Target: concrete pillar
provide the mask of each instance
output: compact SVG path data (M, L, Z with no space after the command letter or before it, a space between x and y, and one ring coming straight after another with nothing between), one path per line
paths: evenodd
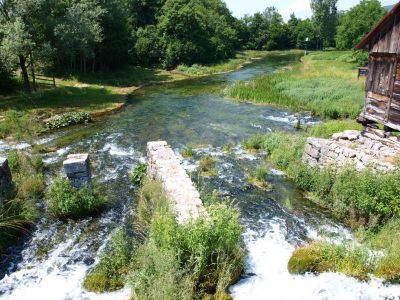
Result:
M84 187L92 187L92 179L91 175L89 155L86 153L83 154L74 154L68 155L67 160L64 161L63 164L65 172L72 186L77 189L80 189Z
M7 158L1 157L0 158L0 205L2 205L4 201L10 193L12 190L12 175L9 167L8 160Z

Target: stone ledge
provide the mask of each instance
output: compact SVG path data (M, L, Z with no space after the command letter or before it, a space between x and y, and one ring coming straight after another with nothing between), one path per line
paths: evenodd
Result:
M192 219L195 219L202 215L207 215L206 211L200 198L200 194L197 190L181 164L181 162L176 156L166 141L158 141L156 142L149 142L147 145L147 156L148 160L147 164L148 168L148 175L150 179L160 181L167 196L172 203L172 207L176 213L177 219L180 224L187 222Z

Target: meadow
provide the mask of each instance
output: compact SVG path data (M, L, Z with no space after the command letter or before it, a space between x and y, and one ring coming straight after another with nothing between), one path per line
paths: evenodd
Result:
M353 118L357 117L362 108L364 97L364 79L357 80L356 61L351 51L326 51L322 52L315 52L303 57L302 61L282 68L273 74L266 74L249 81L239 81L227 89L227 97L242 101L276 105L288 108L295 111L307 111L313 115L328 119Z

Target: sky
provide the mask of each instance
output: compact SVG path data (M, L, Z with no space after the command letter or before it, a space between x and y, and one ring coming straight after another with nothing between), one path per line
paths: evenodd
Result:
M285 20L289 19L290 14L294 12L297 17L302 18L306 18L311 16L311 12L310 5L311 0L224 0L227 4L228 8L232 11L235 16L239 18L246 14L253 14L259 11L264 11L265 7L273 6L277 7L280 13L281 13ZM350 8L356 5L361 1L357 0L338 0L338 6L339 10L345 10ZM398 1L396 0L381 0L381 2L384 6L394 4Z

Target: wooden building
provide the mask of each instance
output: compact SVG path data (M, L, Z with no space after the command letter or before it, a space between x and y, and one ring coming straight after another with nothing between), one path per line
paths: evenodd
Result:
M368 73L366 81L366 96L364 109L359 119L362 124L379 123L385 125L386 131L400 130L400 2L391 9L382 20L355 48L360 50L364 49L369 51L369 56Z

